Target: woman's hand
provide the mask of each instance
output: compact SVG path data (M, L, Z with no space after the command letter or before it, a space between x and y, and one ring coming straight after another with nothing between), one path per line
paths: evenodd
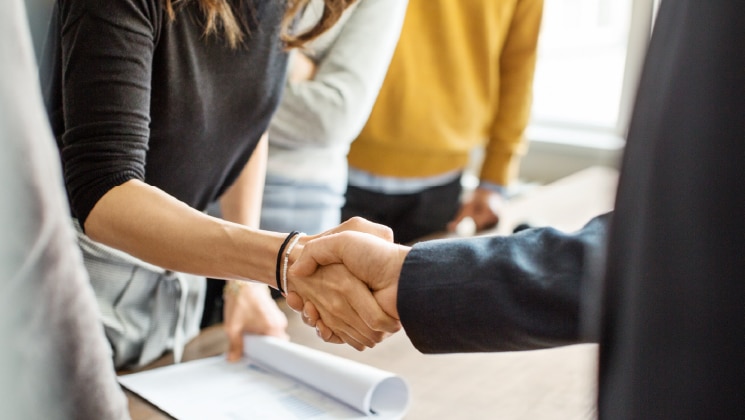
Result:
M237 282L232 284L229 282L226 286L226 291L224 295L224 327L229 339L229 346L227 357L229 361L238 361L243 355L243 334L256 334L273 336L284 339L289 339L287 332L288 320L272 298L268 287L264 284L243 282Z

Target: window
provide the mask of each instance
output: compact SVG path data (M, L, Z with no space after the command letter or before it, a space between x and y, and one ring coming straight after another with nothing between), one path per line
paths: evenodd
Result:
M615 138L617 142L624 135L642 61L649 35L650 23L654 0L545 0L542 30L539 45L539 56L536 70L532 119L528 137L559 137L555 133L564 132L564 137L580 138L584 137L591 141L604 138Z

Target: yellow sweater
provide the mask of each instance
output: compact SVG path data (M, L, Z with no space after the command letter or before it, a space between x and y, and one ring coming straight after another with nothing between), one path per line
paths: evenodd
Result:
M517 175L519 160L526 148L523 135L529 116L538 36L544 0L410 0L401 36L386 77L371 115L362 132L352 144L348 158L350 166L381 176L408 177L428 177L463 168L467 165L471 149L486 144L481 180L505 186Z

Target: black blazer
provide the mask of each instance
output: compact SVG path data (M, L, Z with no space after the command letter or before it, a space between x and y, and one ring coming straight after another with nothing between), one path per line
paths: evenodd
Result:
M415 246L406 261L400 279L398 307L403 325L413 344L423 352L492 351L538 348L594 340L599 341L600 357L598 410L600 418L687 419L745 418L745 172L745 6L737 0L664 0L661 4L642 75L624 157L614 213L594 220L576 234L563 234L550 229L533 229L505 238L436 241Z

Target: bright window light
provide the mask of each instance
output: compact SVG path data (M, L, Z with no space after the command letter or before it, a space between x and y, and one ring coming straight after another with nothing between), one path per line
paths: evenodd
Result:
M629 71L637 73L642 54L638 50L645 48L646 42L634 42L635 34L641 33L646 39L653 0L545 0L543 21L539 45L539 52L534 85L534 99L531 125L561 129L600 131L617 135L622 134L626 112L623 108L629 105L628 92L635 89L637 77L629 77Z

